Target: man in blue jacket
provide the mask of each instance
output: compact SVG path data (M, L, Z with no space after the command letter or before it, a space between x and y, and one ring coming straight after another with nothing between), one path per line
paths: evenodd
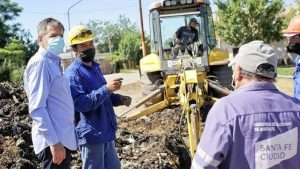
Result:
M113 108L113 106L125 105L129 107L132 98L113 93L121 88L122 79L120 78L107 83L103 76L98 64L94 62L95 52L95 48L93 44L93 33L81 24L72 28L69 33L68 38L69 44L76 55L76 59L72 63L66 70L65 75L74 101L75 111L76 131L84 169L120 169L120 162L115 147L114 141L116 138L117 123Z
M294 97L295 97L300 100L300 56L299 58L300 52L300 15L296 15L296 16L292 18L287 29L283 30L284 36L286 36L288 38L288 42L287 51L296 55L295 59L294 57L293 59L296 66L296 69L294 75Z

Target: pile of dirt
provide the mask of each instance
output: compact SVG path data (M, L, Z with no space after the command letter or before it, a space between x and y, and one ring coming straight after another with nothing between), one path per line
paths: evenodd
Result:
M27 98L23 88L17 86L11 83L0 83L0 168L9 168L32 169L37 168L37 160L33 150L31 136L30 132L31 128L31 120L28 114Z
M166 169L174 169L179 168L181 169L190 168L190 163L191 161L187 147L185 145L183 140L187 141L187 131L186 127L181 127L181 137L179 131L180 119L181 113L180 109L175 108L173 109L167 109L161 112L158 112L143 118L129 121L123 120L119 120L119 129L116 144L117 149L120 156L121 163L123 168L131 168L135 169L144 168L155 169L153 168ZM185 126L186 121L183 117L182 126Z
M126 169L157 168L164 169L175 168L180 168L184 169L190 167L190 159L188 151L183 140L187 141L187 134L185 120L182 121L182 127L181 131L183 139L182 141L179 132L179 124L181 112L178 108L174 108L155 113L147 117L133 120L118 119L119 128L117 135L116 146L121 162L122 168ZM33 149L31 137L31 125L32 121L28 113L28 101L25 93L22 87L17 86L11 83L0 83L0 168L26 169L30 169L41 168ZM72 157L72 169L81 168L81 162L79 152L73 152Z
M32 120L28 113L28 100L25 92L23 88L15 85L12 83L7 82L3 83L0 83L0 169L31 169L42 168L33 150L31 135L31 128ZM72 157L72 162L73 169L80 168L81 164L80 157L78 152L73 152Z

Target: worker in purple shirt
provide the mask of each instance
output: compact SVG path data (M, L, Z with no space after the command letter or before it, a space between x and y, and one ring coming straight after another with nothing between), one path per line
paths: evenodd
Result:
M241 169L299 169L300 165L300 147L299 143L300 111L300 102L296 99L289 96L279 91L273 83L276 76L278 56L272 47L261 41L254 41L241 46L238 53L229 65L234 67L233 79L235 90L232 94L217 101L209 112L205 125L204 131L194 157L191 168L196 169L205 168L209 169L218 168Z

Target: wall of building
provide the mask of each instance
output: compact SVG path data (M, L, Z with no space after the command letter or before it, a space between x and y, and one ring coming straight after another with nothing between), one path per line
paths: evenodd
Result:
M112 64L106 60L104 59L95 59L95 60L100 66L100 68L103 74L109 74L113 73L113 64ZM68 66L72 63L72 58L66 58L68 59L62 59L61 61L61 65L64 72Z

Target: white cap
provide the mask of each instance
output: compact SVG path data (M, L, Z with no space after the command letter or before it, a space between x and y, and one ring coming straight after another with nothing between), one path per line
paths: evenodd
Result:
M242 69L255 74L269 78L275 78L276 76L277 66L277 62L278 56L274 49L270 45L266 44L262 41L256 40L241 46L238 53L230 62L228 66L233 66L231 65L235 64L239 65ZM262 64L270 65L272 69L267 70L261 69L260 68Z

